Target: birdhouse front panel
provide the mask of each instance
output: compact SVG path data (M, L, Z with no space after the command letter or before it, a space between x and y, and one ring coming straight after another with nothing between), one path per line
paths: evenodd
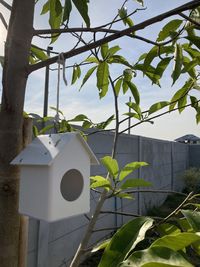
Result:
M13 160L11 164L20 165L21 167L20 193L19 212L34 218L51 222L72 216L89 212L90 206L90 182L89 178L90 174L90 164L98 164L98 161L93 153L83 138L77 133L66 133L64 134L55 134L39 136Z
M58 220L63 218L63 214L67 214L68 216L72 216L89 212L90 208L90 182L89 178L90 174L90 160L89 156L85 153L85 149L76 142L71 142L68 147L68 148L62 155L60 154L57 156L52 166L52 170L51 175L52 175L51 198L51 205L48 221L54 220Z

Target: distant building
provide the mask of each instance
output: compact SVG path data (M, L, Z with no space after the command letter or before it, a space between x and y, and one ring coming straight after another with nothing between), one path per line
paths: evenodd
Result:
M179 138L175 139L176 143L177 142L188 144L200 144L200 138L194 135L190 134L186 135L185 135Z

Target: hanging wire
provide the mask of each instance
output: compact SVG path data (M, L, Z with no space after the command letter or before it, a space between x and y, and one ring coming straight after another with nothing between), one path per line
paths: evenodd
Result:
M55 128L54 126L56 133L58 129L57 125L58 126L60 120L59 113L59 107L60 91L60 81L61 77L60 73L62 69L63 71L63 80L66 86L67 86L67 81L65 71L65 61L64 54L62 53L58 55L58 61L57 59L58 67L57 84L57 94L56 103L56 107L55 124L54 122ZM62 64L62 68L61 66Z

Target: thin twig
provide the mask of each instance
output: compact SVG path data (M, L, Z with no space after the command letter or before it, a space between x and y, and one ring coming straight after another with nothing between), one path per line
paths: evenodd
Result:
M141 217L141 215L137 214L136 214L131 213L123 212L115 211L117 212L113 211L101 211L102 214L114 214L126 216L135 217ZM163 220L163 218L161 217L156 217L158 216L154 217L156 216L151 217L153 216L150 217L158 220Z
M94 28L98 29L108 27L106 26L112 27L112 25L118 22L122 21L127 18L128 18L139 11L143 11L147 9L145 8L141 8L139 9L140 8L136 9L132 12L126 16L122 19L123 18L118 19L116 18L120 15L117 14L113 20L113 21L103 25L96 27ZM125 0L120 9L122 9L125 5L127 1L128 0Z
M0 4L1 4L5 7L10 11L12 10L12 6L11 6L6 2L4 0L0 0Z
M163 190L157 189L159 190L153 189L155 190L151 189L146 190L144 189L139 190L141 189L137 190L124 191L127 193L161 193L172 194L176 194L184 196L187 196L187 194L181 192L170 190Z
M0 18L6 30L8 29L8 25L2 13L0 13Z
M190 192L188 195L178 207L166 217L160 222L157 224L157 226L160 225L160 224L165 222L176 214L184 205L190 198L192 196L193 192Z
M199 27L200 27L200 23L198 23L198 22L194 20L182 13L179 13L179 15L189 21L193 24Z
M111 228L102 228L93 230L93 233L103 231L111 231L109 230L114 231L115 231L119 229L119 227L113 227Z
M145 122L149 122L153 120L169 113L176 111L180 109L189 107L190 106L194 104L189 104L181 107L178 107L170 111L167 111L159 114L150 118L146 119L143 120L139 122L132 125L124 130L123 130L118 134L121 134L127 131L127 130L137 126ZM198 100L197 103L200 102L200 100Z
M107 210L99 212L102 214L114 214L127 216L136 217L140 217L141 215L130 213L115 211L108 211Z

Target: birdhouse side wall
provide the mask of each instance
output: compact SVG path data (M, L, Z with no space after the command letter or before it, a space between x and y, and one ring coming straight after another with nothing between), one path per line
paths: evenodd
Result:
M90 172L90 159L89 155L84 148L81 143L77 138L74 138L61 153L57 155L52 165L51 177L51 181L52 185L51 188L51 195L52 199L51 200L52 205L48 218L49 221L53 221L72 216L89 212L90 206L90 178L89 180ZM64 199L61 193L61 182L64 175L70 170L74 170L79 172L83 178L83 186L82 191L80 195L76 200L72 201L68 201ZM77 183L77 189L79 186Z
M50 192L50 184L49 180L50 174L48 166L22 166L21 169L20 190L19 207L19 213L35 218L40 218L45 220L48 215L48 207L50 204L50 198L49 200Z

